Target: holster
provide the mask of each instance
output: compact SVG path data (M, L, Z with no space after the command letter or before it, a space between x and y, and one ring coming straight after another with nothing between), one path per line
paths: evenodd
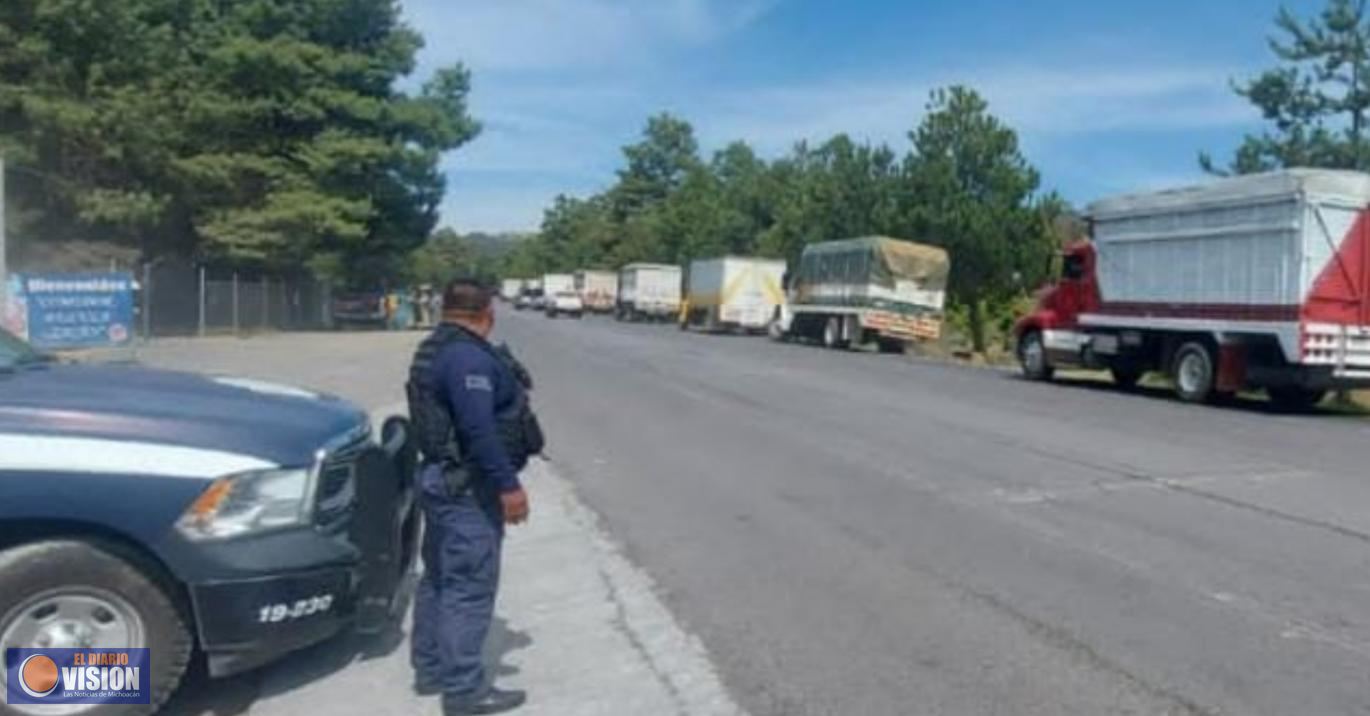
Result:
M442 465L443 477L449 497L456 498L466 493L470 488L472 484L470 472L465 466L457 465Z

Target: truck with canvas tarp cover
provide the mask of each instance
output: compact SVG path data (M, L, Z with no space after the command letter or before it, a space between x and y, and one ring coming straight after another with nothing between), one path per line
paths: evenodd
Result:
M949 254L941 248L887 237L874 236L809 244L804 250L796 270L787 282L788 296L770 330L773 338L815 338L828 347L848 347L878 342L883 348L894 349L912 341L935 340L940 336L950 267Z
M1280 407L1299 410L1320 402L1327 391L1370 386L1370 174L1342 171L1297 169L1216 180L1202 185L1104 199L1089 207L1092 238L1065 249L1061 278L1040 296L1037 308L1016 325L1018 353L1026 377L1046 381L1058 366L1108 370L1120 386L1131 387L1148 371L1169 374L1181 399L1197 403L1223 398L1245 389L1262 389Z

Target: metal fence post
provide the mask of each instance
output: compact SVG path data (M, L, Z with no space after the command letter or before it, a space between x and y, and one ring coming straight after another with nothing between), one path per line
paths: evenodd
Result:
M240 303L239 274L235 271L232 276L232 318L233 332L235 336L239 334L240 330Z
M199 286L198 327L198 335L202 337L206 335L207 327L206 323L207 319L206 313L207 291L206 266L200 265L198 275Z
M8 298L8 271L6 259L7 252L6 245L6 234L5 165L3 157L0 157L0 311L4 311Z
M143 338L145 342L151 341L151 317L152 295L151 270L152 266L151 262L144 262L142 276L142 317Z
M261 327L264 331L269 328L269 279L263 275L261 282L261 303L262 307L261 314Z

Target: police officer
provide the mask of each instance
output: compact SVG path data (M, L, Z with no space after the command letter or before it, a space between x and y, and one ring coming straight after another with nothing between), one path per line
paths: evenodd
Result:
M411 414L423 459L418 492L426 523L423 549L424 572L416 596L412 650L416 691L424 695L442 693L445 716L501 713L518 707L526 700L523 692L496 689L486 682L481 656L494 612L504 525L526 522L530 504L517 475L531 456L542 451L542 435L527 399L532 380L506 349L493 347L487 339L495 323L490 291L477 282L458 279L445 288L441 324L422 342L414 357L407 388Z

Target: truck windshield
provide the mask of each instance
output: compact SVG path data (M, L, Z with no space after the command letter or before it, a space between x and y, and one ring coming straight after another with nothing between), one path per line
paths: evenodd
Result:
M0 368L5 368L34 363L44 362L48 359L44 354L40 353L16 336L0 328Z
M1085 271L1085 266L1083 257L1076 255L1067 255L1064 259L1062 274L1063 278L1067 280L1078 280L1084 277Z

